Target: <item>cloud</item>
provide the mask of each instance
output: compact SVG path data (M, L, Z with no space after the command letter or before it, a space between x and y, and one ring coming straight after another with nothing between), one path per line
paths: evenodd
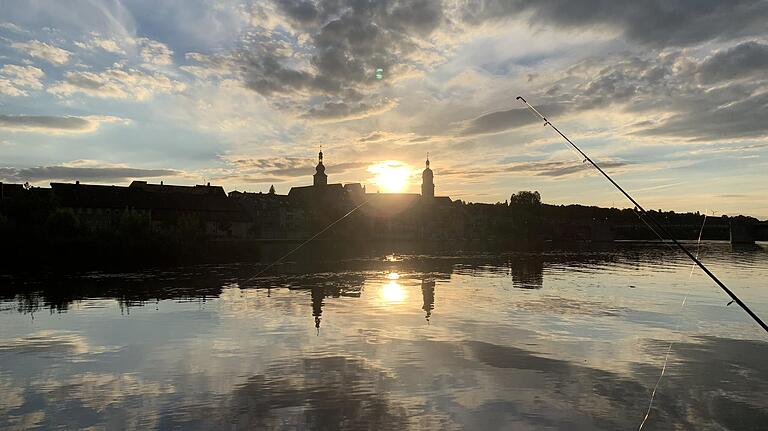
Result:
M71 52L45 43L37 40L33 40L28 42L20 42L12 43L11 47L26 53L27 55L42 59L56 65L62 65L68 62Z
M235 166L239 169L257 169L261 170L274 169L280 169L302 167L308 167L313 166L311 160L307 158L289 157L259 158L252 158L247 156L237 155L227 155L220 158L227 163Z
M236 73L237 66L232 61L232 57L220 56L210 56L195 52L190 52L185 54L185 60L193 62L197 64L180 66L180 69L198 78L203 80L215 77L218 78L229 77Z
M654 0L645 1L623 0L610 1L593 0L468 0L460 9L460 19L471 24L479 24L489 21L498 21L512 17L526 19L530 24L550 26L557 28L586 29L603 28L621 33L629 40L645 45L659 47L692 45L713 40L727 40L766 33L764 16L768 16L768 2L759 0L701 1L676 1Z
M392 106L378 94L384 86L410 74L426 65L426 57L420 54L430 49L429 35L443 23L443 8L440 2L422 0L405 2L392 0L373 2L323 0L316 2L304 0L279 0L274 11L285 19L287 28L277 27L253 35L231 60L247 87L265 96L282 96L291 98L294 103L287 105L304 112L303 117L319 119L357 119L383 112L381 106ZM383 71L384 78L380 80L375 76L378 69Z
M712 104L704 104L676 114L656 125L635 133L641 136L655 136L670 135L699 140L707 140L733 138L762 137L768 135L768 125L765 121L768 117L768 91L724 105L716 106Z
M139 48L139 55L146 65L164 66L173 64L173 51L166 45L160 42L146 38L140 38L135 41Z
M0 95L13 96L24 96L28 94L25 91L13 85L12 81L0 77Z
M100 72L74 71L65 73L63 81L59 81L48 88L49 92L58 96L68 96L79 93L94 97L122 99L131 99L139 101L148 100L156 94L164 94L181 92L187 87L184 83L176 81L161 73L146 73L138 69L124 68L111 68Z
M440 169L436 174L440 176L463 176L472 177L499 174L500 173L517 173L556 178L574 175L580 173L594 169L590 164L573 161L536 161L534 162L522 162L505 165L473 170L461 169ZM608 160L598 162L602 169L615 168L628 166L630 164L623 161Z
M229 155L221 157L225 162L236 167L237 173L232 177L243 175L248 175L256 173L260 176L273 177L286 177L288 178L309 176L315 173L314 169L316 164L316 160L307 158L287 157L263 158L253 158ZM344 162L336 164L330 164L326 163L326 172L334 174L340 174L352 170L362 168L368 166L367 162L360 161L358 162Z
M264 171L264 174L285 177L299 177L308 176L314 174L314 163L313 163L302 166L282 168ZM355 169L362 168L369 164L365 162L343 162L345 163L333 164L326 164L326 173L331 174L340 174Z
M17 33L27 33L24 29L13 23L9 22L4 22L0 23L0 29L3 29L11 31Z
M143 169L137 168L108 166L102 167L78 166L76 162L74 166L43 166L23 168L11 167L0 167L0 178L12 182L31 181L35 182L60 180L65 181L94 181L98 182L123 181L138 178L172 177L180 175L180 171L168 169Z
M105 116L87 116L83 117L71 116L45 116L23 115L0 115L0 130L4 129L16 132L29 132L51 134L89 133L97 130L102 123L111 123L120 122L125 123L128 121L117 117Z
M115 40L107 38L102 37L98 35L93 35L90 39L85 42L75 42L75 45L83 49L94 50L102 50L110 53L117 54L125 54L124 50Z
M393 100L383 99L374 104L370 104L365 102L326 102L319 106L310 108L309 111L302 117L321 121L339 121L360 119L385 112L393 108L396 104Z
M459 133L460 136L467 136L493 133L497 133L533 124L542 121L526 108L515 108L508 110L494 112L482 115L474 119L467 122ZM547 115L558 115L566 110L563 105L543 105L540 110Z
M26 96L27 92L23 89L30 89L39 90L43 88L41 80L46 74L40 69L33 66L23 66L7 64L0 69L0 94L11 96Z
M709 84L729 80L761 75L764 76L768 71L768 45L754 41L748 41L731 48L718 52L705 60L698 68L697 75L702 83Z
M269 177L234 175L227 175L214 178L215 180L224 181L231 183L267 184L272 184L284 182L287 180L285 178L273 177Z
M754 41L748 41L726 48L704 59L698 59L682 49L642 55L616 55L600 59L587 59L570 68L564 78L550 86L558 90L552 94L540 96L542 100L557 100L568 106L571 113L577 114L592 110L597 115L632 116L632 121L627 127L630 134L637 136L668 136L689 139L735 139L768 136L768 106L766 106L765 73L768 63L763 54L768 46ZM610 106L613 112L604 111Z

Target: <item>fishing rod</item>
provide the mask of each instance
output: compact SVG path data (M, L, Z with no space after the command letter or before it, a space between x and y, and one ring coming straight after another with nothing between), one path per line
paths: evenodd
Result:
M768 325L755 313L713 273L695 256L681 243L671 235L669 231L662 225L651 215L627 192L615 181L595 162L541 113L526 100L521 96L516 97L535 115L544 121L544 126L549 126L571 145L575 150L627 198L637 209L641 218L646 218L647 224L655 226L655 230L652 226L651 229L662 241L666 240L661 235L665 236L670 240L681 250L700 268L736 303L768 334Z
M258 277L282 261L286 258L300 249L304 246L318 237L349 216L368 203L370 200L366 200L355 207L306 240L301 243L296 247L267 266L256 274L250 277L243 282L243 285Z

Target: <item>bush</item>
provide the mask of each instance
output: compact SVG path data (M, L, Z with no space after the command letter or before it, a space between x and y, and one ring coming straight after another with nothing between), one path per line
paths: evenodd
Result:
M117 223L117 231L120 236L135 240L143 240L150 237L151 229L151 221L149 215L135 211L126 209L121 213Z
M46 229L49 235L53 237L74 237L80 233L80 224L78 219L73 210L69 208L56 208L48 217L46 224Z

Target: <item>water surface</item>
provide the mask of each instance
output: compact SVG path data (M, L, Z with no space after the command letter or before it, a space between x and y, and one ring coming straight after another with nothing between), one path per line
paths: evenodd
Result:
M249 265L204 266L121 274L91 273L65 277L34 275L0 277L0 428L189 429L637 429L645 413L669 346L673 344L646 429L764 429L768 421L768 344L760 329L715 286L678 253L662 245L622 244L608 250L554 250L531 253L455 253L450 256L395 254L320 263L283 265L267 276L249 279L260 267ZM703 244L701 258L759 314L768 317L768 253L764 246L734 250L726 243Z

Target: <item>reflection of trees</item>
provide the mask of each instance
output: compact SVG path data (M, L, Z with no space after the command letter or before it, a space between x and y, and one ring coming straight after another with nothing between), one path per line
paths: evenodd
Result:
M225 277L208 267L183 268L176 273L151 273L108 275L88 275L70 278L64 277L53 279L45 278L29 280L22 279L12 284L0 287L0 301L14 301L18 312L23 314L39 312L46 309L52 312L66 312L72 303L90 298L116 299L121 309L127 312L131 307L142 306L149 302L154 302L167 299L197 299L209 297L218 297L231 276Z
M448 280L454 272L482 276L486 274L510 277L514 287L530 289L542 289L544 268L589 268L606 263L622 263L640 267L667 264L671 251L660 245L628 245L603 251L577 250L531 253L491 254L473 254L440 257L406 255L396 261L381 259L356 259L337 261L319 261L310 267L305 265L288 263L274 267L268 274L252 278L261 268L250 265L216 265L183 267L168 271L151 271L115 275L101 274L72 277L43 277L36 279L32 276L0 279L0 301L12 302L9 306L21 313L32 313L47 309L53 312L66 311L73 302L88 298L116 299L123 311L129 312L130 308L168 299L204 300L219 297L223 289L230 285L236 285L242 288L282 288L312 290L313 318L321 317L325 297L360 296L362 285L372 272L408 272L427 275L433 280ZM761 258L757 252L731 252L727 245L704 244L701 253L708 253L724 264L732 262L755 262ZM430 302L428 288L424 293L425 304ZM681 259L675 253L673 259Z
M514 256L509 259L508 263L509 267L509 271L514 287L528 289L540 289L543 285L543 278L544 262L541 255L526 255L520 256Z

